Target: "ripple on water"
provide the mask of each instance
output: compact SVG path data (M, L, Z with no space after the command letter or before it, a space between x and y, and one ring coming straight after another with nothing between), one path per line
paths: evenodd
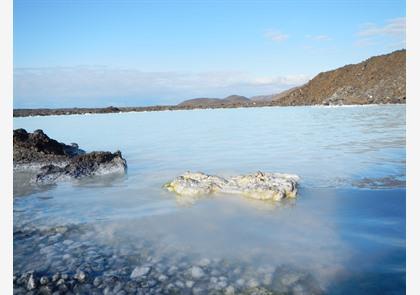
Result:
M50 136L64 142L76 142L86 150L121 150L128 163L127 175L118 179L92 178L77 183L64 183L49 187L39 187L28 184L29 174L14 174L14 282L16 290L32 287L31 274L37 288L77 292L88 288L117 293L123 290L127 293L148 290L155 293L174 292L205 294L208 289L222 290L226 293L276 290L280 292L299 293L325 291L329 294L342 294L357 285L359 292L367 294L385 290L390 293L402 293L405 289L405 171L405 106L373 106L344 108L277 108L202 110L191 112L166 112L54 117L15 118L14 128L42 129ZM217 195L186 204L178 201L175 196L161 189L162 184L188 170L226 176L250 173L257 171L295 173L302 177L297 200L272 204L238 197ZM137 280L130 279L133 269L145 266L150 267L150 272ZM199 279L191 276L191 267L199 267L206 274ZM86 274L85 283L74 277L79 270ZM48 284L41 284L41 276L47 276Z

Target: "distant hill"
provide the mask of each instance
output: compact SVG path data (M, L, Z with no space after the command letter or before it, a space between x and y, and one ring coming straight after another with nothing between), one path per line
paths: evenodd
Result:
M244 96L235 95L231 95L227 97L223 99L222 98L222 102L237 103L249 103L251 100L248 98Z
M273 97L272 101L273 105L314 105L318 104L329 105L354 104L405 103L406 97L406 50L400 50L384 55L372 57L360 63L349 65L330 71L324 72L319 74L307 83L294 89L288 93L281 93Z
M252 101L246 97L237 95L232 95L222 99L216 98L197 98L186 100L178 104L178 106L184 106L193 107L198 106L203 107L207 106L211 107L224 106L237 105L250 103Z

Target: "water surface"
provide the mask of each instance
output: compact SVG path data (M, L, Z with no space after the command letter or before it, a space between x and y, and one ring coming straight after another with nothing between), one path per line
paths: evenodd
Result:
M97 177L74 183L63 183L48 187L34 187L27 184L28 174L16 174L14 186L14 232L29 230L43 232L62 226L78 227L64 238L42 241L42 234L28 239L15 234L14 269L19 272L37 268L45 272L68 271L81 266L75 250L63 242L69 239L75 243L99 245L124 262L109 262L96 272L109 273L126 267L128 275L134 267L142 262L131 257L144 255L144 248L151 249L148 255L169 265L186 261L193 264L203 258L217 260L224 259L238 267L274 269L282 265L309 273L327 294L400 294L405 292L405 106L400 105L328 108L324 107L285 107L154 112L14 118L14 128L41 129L51 137L65 143L76 142L86 151L103 150L121 150L128 164L127 174L122 176ZM193 202L186 202L161 188L165 182L187 170L227 176L258 171L296 173L302 177L298 199L276 203L270 203L245 199L239 196L216 195ZM39 256L52 242L56 245L49 260L40 260ZM74 258L66 267L57 262L65 252ZM258 284L266 284L263 277Z

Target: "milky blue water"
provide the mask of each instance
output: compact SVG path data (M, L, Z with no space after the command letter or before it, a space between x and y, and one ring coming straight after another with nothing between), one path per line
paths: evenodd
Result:
M121 151L128 164L127 174L119 177L98 177L77 183L64 183L45 188L34 187L27 184L24 173L15 175L14 192L14 226L18 228L30 225L38 228L67 224L91 224L97 228L97 238L119 248L128 240L150 239L157 248L167 244L177 251L202 256L242 259L254 263L288 264L303 267L316 274L327 292L331 294L380 294L402 294L405 289L405 105L385 105L380 106L328 107L283 107L176 111L14 118L14 128L41 129L51 137L65 143L77 142L86 151L102 150ZM258 171L295 173L302 177L297 200L277 204L249 200L238 196L214 196L186 204L161 188L165 182L188 170L227 176Z

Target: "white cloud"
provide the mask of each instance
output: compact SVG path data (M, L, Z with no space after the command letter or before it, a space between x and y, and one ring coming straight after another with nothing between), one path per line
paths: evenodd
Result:
M393 47L405 47L406 29L406 17L400 17L398 18L390 19L386 21L384 25L380 25L373 23L368 23L364 24L361 28L356 34L358 38L355 43L358 46L364 47L379 44L387 45Z
M253 84L256 85L290 85L288 86L293 85L293 86L302 84L308 81L311 78L307 75L288 75L290 76L278 77L262 77L256 78L253 80Z
M279 77L258 77L242 72L202 72L198 73L186 72L146 72L135 69L120 69L101 66L79 66L75 67L25 68L15 68L14 73L14 107L50 107L97 106L118 105L122 106L137 105L174 104L188 98L201 97L222 97L232 94L239 94L247 96L252 96L261 94L276 93L307 81L309 77L303 75Z
M405 17L396 18L388 20L384 26L379 26L373 23L364 24L363 27L357 34L362 37L366 37L382 35L387 36L396 36L398 37L405 36L406 26L406 21Z
M273 30L269 30L264 33L264 35L265 37L273 41L277 42L281 42L286 41L289 37L289 36L285 34L278 31Z
M333 39L330 36L326 35L308 35L305 37L311 40L318 41L329 41Z

